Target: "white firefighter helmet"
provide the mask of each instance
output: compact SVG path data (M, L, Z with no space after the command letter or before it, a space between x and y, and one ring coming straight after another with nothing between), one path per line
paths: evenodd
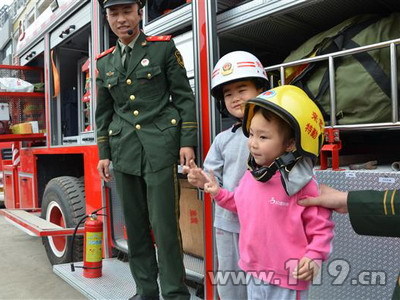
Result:
M222 85L242 79L253 78L261 82L259 87L267 87L268 80L266 72L259 59L249 52L241 51L235 51L227 54L220 58L213 70L211 84L211 95L223 103Z

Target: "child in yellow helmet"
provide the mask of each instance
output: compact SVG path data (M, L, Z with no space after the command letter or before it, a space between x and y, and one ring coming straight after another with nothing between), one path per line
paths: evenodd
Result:
M214 175L203 172L203 176L208 178L208 182L204 185L204 190L210 194L220 206L238 214L240 224L239 247L240 258L239 267L248 274L247 291L249 299L306 299L309 283L319 270L321 262L327 259L331 249L333 223L330 219L331 211L320 207L305 208L297 204L297 200L318 195L318 186L312 175L312 169L322 143L324 121L318 108L301 89L293 86L282 86L263 93L257 97L246 102L243 126L243 133L249 137L248 146L250 153L248 161L249 169L243 177L234 192L222 188Z

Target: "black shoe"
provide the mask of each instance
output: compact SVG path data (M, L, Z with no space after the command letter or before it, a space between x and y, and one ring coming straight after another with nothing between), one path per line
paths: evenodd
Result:
M159 296L143 296L136 294L135 295L128 299L131 300L159 300Z

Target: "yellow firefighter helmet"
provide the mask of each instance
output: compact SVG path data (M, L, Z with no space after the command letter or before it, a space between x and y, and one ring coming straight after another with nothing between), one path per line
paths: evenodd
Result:
M314 159L318 156L324 140L324 120L321 112L317 105L311 100L305 92L296 86L288 85L284 85L264 92L255 98L248 101L245 105L245 111L243 123L243 130L246 136L248 136L251 121L254 115L254 110L257 105L276 114L289 123L294 130L295 135L296 149L302 155L310 157Z

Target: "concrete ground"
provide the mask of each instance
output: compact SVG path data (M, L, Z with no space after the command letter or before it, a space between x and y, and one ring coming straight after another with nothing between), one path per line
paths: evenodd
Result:
M53 272L40 238L36 237L32 237L5 221L4 216L0 215L0 299L86 299L82 294L69 285L55 274Z

